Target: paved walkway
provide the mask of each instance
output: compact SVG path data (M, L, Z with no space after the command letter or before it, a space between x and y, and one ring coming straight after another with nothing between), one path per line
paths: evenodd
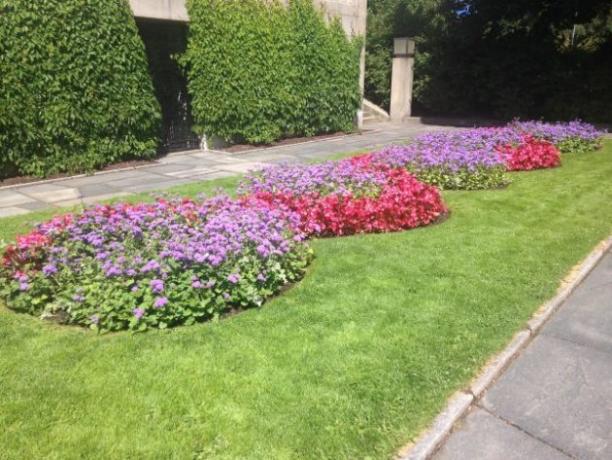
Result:
M415 119L399 124L386 123L369 125L363 133L328 139L234 154L214 151L192 151L168 155L154 164L125 170L105 172L87 176L78 176L39 183L34 183L10 187L0 187L0 217L23 214L36 210L54 207L66 207L81 204L88 204L116 197L125 196L135 193L167 189L175 186L239 174L269 164L281 162L302 162L325 158L338 153L372 148L391 143L406 140L419 133L449 127L433 124L424 124Z
M486 393L434 458L438 460L453 459L461 460L564 459L612 459L612 249L603 259L511 366Z

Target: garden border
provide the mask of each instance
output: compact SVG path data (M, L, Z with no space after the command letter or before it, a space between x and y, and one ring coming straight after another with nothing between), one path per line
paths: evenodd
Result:
M410 443L401 449L396 456L396 460L426 460L432 457L451 433L456 423L465 417L473 405L491 385L509 366L521 352L538 334L542 327L595 267L612 246L612 235L596 245L594 249L578 264L571 270L561 282L557 294L538 309L527 322L525 327L515 334L509 344L500 352L494 355L481 369L476 377L472 380L467 388L458 391L449 398L445 407L428 428L417 438L416 442Z

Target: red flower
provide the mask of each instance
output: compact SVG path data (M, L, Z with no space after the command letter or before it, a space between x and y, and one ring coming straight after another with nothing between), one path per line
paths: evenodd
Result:
M559 166L561 161L560 152L552 143L542 140L535 139L531 136L525 136L522 143L517 146L507 145L498 147L500 154L504 160L509 171L524 171L537 169L550 168Z
M446 213L447 209L443 203L439 191L433 187L420 182L404 169L387 169L388 181L377 197L356 197L351 194L336 194L322 195L315 193L304 195L261 193L256 194L246 199L267 202L270 206L285 208L298 214L300 218L301 230L310 235L327 236L397 231L430 224Z

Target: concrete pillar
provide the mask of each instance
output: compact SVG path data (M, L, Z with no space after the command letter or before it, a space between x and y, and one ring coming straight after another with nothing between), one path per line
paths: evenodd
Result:
M413 83L413 69L414 65L415 43L413 39L405 38L394 38L394 50L392 70L391 100L390 105L390 116L392 121L401 121L406 118L411 116L411 110Z

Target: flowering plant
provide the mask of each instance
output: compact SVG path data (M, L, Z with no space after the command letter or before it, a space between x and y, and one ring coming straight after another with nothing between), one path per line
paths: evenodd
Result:
M559 149L561 153L585 153L600 148L605 131L599 130L592 125L578 120L567 122L548 123L539 121L522 121L515 120L506 127L508 129L517 133L522 136L526 135L538 139L545 140L553 144Z
M557 167L561 164L560 152L553 144L547 141L533 138L532 136L526 136L519 145L508 145L498 146L501 158L503 158L509 171L524 171L537 169Z
M257 192L247 199L266 203L274 208L285 209L300 216L300 229L308 235L327 236L352 235L350 234L397 231L427 225L434 222L448 212L437 189L419 181L404 169L387 168L383 171L387 180L376 195L359 194L351 191L324 194L316 190L298 194L290 192L274 193L267 191Z
M329 161L312 165L300 164L284 164L274 165L249 173L241 183L239 187L239 193L243 195L256 193L289 194L301 195L315 193L326 195L331 193L342 194L351 194L355 196L376 195L387 181L387 174L380 168L371 168L363 162L348 159L339 161Z
M578 121L566 123L523 122L515 121L503 127L491 127L452 131L443 131L428 133L416 137L411 144L399 146L391 146L369 155L371 162L388 166L406 168L424 182L445 189L465 189L469 190L501 187L509 183L509 179L505 172L559 166L560 160L555 158L555 151L568 152L583 152L593 150L600 145L603 132L588 124Z
M391 146L370 155L372 163L396 167L406 168L424 182L445 189L466 189L471 190L501 187L510 182L505 173L506 169L502 159L492 153L494 144L491 140L491 130L470 130L464 131L431 133L417 137L412 144L400 146Z
M303 274L311 256L295 216L280 210L219 196L199 203L190 200L158 202L154 204L99 206L75 215L45 223L6 249L0 268L0 277L5 282L0 292L11 308L33 314L51 315L66 323L85 325L105 332L124 329L143 330L150 327L163 328L217 317L230 309L257 306L287 283L297 281Z

